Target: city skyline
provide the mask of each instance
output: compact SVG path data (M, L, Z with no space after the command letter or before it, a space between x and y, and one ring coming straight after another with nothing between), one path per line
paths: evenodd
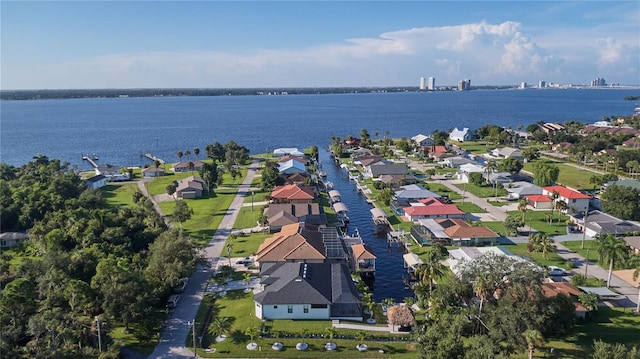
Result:
M285 2L273 1L251 2L30 2L2 1L1 89L161 88L356 87L418 86L418 79L434 77L440 86L455 86L462 79L472 79L476 85L513 85L543 82L589 85L593 78L604 78L609 83L636 86L640 83L638 34L640 30L640 4L636 2L493 2L475 1L369 2Z

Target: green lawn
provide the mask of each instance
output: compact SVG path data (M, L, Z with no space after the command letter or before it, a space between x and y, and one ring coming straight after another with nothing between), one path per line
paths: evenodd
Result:
M228 244L232 244L232 256L237 257L244 257L252 255L256 253L259 246L263 243L266 238L273 236L273 234L267 233L253 233L246 235L239 236L234 240L229 238L225 244L225 248L223 251L222 255L227 255L226 250Z
M582 244L582 240L574 241L569 241L561 242L564 246L575 252L584 258L588 258L589 261L598 265L599 257L597 250L595 240L585 239L585 248L581 249Z
M234 229L241 229L252 228L257 226L257 220L262 213L264 205L254 205L252 210L252 206L243 206L240 210L233 226Z
M450 196L448 197L452 200L457 200L462 198L462 196L456 192L452 191L451 189L444 185L432 182L428 182L428 188L429 190L438 194L442 196L443 195Z
M215 197L210 198L190 199L185 200L194 213L191 219L183 223L183 227L188 234L195 238L198 243L202 245L206 244L214 234L228 209L236 194L235 189L219 189L214 192ZM164 214L169 217L172 214L175 207L175 201L167 201L159 204Z
M468 142L464 142L462 143L455 142L455 144L459 147L463 148L464 150L478 154L482 154L487 152L490 149L495 148L495 145L488 145L483 141L472 141Z
M538 159L538 160L524 164L523 170L530 172L533 172L533 163L540 161L558 166L560 170L557 182L565 186L573 188L578 190L583 189L592 189L594 185L590 183L590 177L597 173L587 170L583 170L567 164L546 159Z
M502 187L498 186L497 191L493 186L489 186L485 184L481 186L476 185L471 183L466 183L466 191L470 192L478 197L485 198L492 198L496 196L501 197L506 195L507 191ZM462 190L465 190L465 184L456 184L457 187Z
M494 221L483 221L479 224L488 228L500 235L506 235L507 231L504 226L504 222Z
M109 204L117 206L133 206L133 193L139 189L136 183L127 183L125 184L109 184L101 188L100 190L102 197L106 199Z
M528 258L542 266L554 266L565 267L566 261L561 257L555 253L549 253L546 260L540 252L527 252L527 243L519 243L512 245L501 245L516 255L520 256L524 258Z
M552 213L549 211L534 211L528 210L525 215L525 224L529 225L537 231L545 233L549 235L566 235L566 224L567 216L556 211L553 212L553 219L550 225L545 215ZM522 216L522 212L518 211L510 211L506 213Z
M152 195L155 195L167 193L166 187L175 181L179 181L185 178L193 175L197 175L197 172L175 173L167 171L167 175L155 178L145 184L149 193Z
M271 192L255 191L254 190L253 195L253 197L250 191L244 198L244 203L258 202L267 201L269 196L270 196Z
M467 213L486 213L486 210L482 208L471 202L467 202L463 203L459 201L455 202L456 206L461 210Z

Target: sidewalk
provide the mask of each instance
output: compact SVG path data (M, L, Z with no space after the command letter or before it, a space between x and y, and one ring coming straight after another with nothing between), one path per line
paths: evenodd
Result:
M189 321L193 321L202 300L207 291L209 279L215 274L215 266L224 248L224 244L232 229L246 195L250 190L251 183L255 175L259 160L254 159L248 170L247 175L239 187L236 195L213 237L201 254L207 259L209 265L199 265L190 280L178 304L161 335L160 341L149 358L194 358L194 353L184 346L191 329Z

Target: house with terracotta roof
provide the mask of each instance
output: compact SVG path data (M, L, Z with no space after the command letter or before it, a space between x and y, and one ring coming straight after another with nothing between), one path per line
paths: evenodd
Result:
M553 193L557 193L558 197L555 201L563 201L567 204L567 209L562 212L566 213L571 212L571 213L580 212L584 212L588 210L589 206L589 202L592 197L577 191L563 186L556 185L552 186L543 187L543 194L548 196Z
M362 321L362 304L346 263L323 263L281 262L265 264L261 269L260 276L261 281L259 292L254 295L255 314L257 318L264 320L284 319L347 320Z
M461 210L454 204L446 204L435 198L428 198L422 200L417 203L403 209L406 218L410 221L415 222L421 219L431 219L454 218L462 219L467 214Z
M534 209L551 209L553 208L553 204L551 199L548 195L538 194L534 194L532 195L528 195L524 196L527 200L528 201L528 205Z
M194 176L190 176L183 179L179 182L174 195L178 198L188 199L192 199L202 197L203 192L207 190L207 187L204 181L200 177Z
M186 162L181 162L173 163L171 167L171 170L175 173L179 173L192 171L189 168L189 161ZM204 164L202 161L197 160L195 161L191 161L192 164L193 162L193 171L199 172Z
M357 269L364 273L371 273L375 272L375 263L376 257L373 251L368 245L362 244L355 244L351 246L351 250L353 257L356 271Z
M158 167L157 169L154 165L153 167L148 167L141 170L142 175L145 177L158 177L163 176L167 173L163 167Z
M462 219L457 219L452 218L448 219L439 219L435 220L444 230L444 231L450 239L452 245L465 246L477 245L486 246L491 246L496 244L498 235L487 227L479 226L472 226Z
M559 131L564 131L565 127L563 125L556 123L544 123L540 125L539 126L540 129L547 134L553 133Z
M622 143L622 146L626 147L635 148L640 148L640 135L635 137L630 138Z
M327 219L325 214L318 203L272 203L265 208L263 214L267 219L270 231L273 233L281 230L283 226L298 223L303 223L318 226L327 224Z
M290 185L278 186L273 189L271 193L271 199L273 203L311 203L315 198L315 194L313 189L309 187L300 186L296 184L292 184Z
M568 282L549 282L545 283L542 283L542 287L543 293L546 297L551 298L555 297L559 295L564 295L570 298L575 308L575 313L578 318L585 319L589 311L579 302L578 298L583 292L578 288Z
M266 239L259 247L256 253L255 260L261 267L265 263L288 262L323 263L326 259L326 250L321 233L317 231L307 229L300 223L291 224L283 226L280 232L275 233L272 237Z
M307 181L307 179L311 176L307 173L303 173L301 172L299 173L297 172L290 175L286 176L285 181L285 183L290 184L296 184L300 186L303 186Z

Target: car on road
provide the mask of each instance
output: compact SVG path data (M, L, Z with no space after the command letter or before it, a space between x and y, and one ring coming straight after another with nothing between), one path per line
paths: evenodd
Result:
M245 258L238 260L235 263L238 265L250 266L253 262L250 257L245 257Z
M565 269L555 266L550 266L548 267L549 273L549 275L554 276L562 276L567 275L567 271Z
M180 293L184 292L189 280L189 278L185 277L184 278L180 278L178 281L178 283L173 289L174 292L176 293Z

